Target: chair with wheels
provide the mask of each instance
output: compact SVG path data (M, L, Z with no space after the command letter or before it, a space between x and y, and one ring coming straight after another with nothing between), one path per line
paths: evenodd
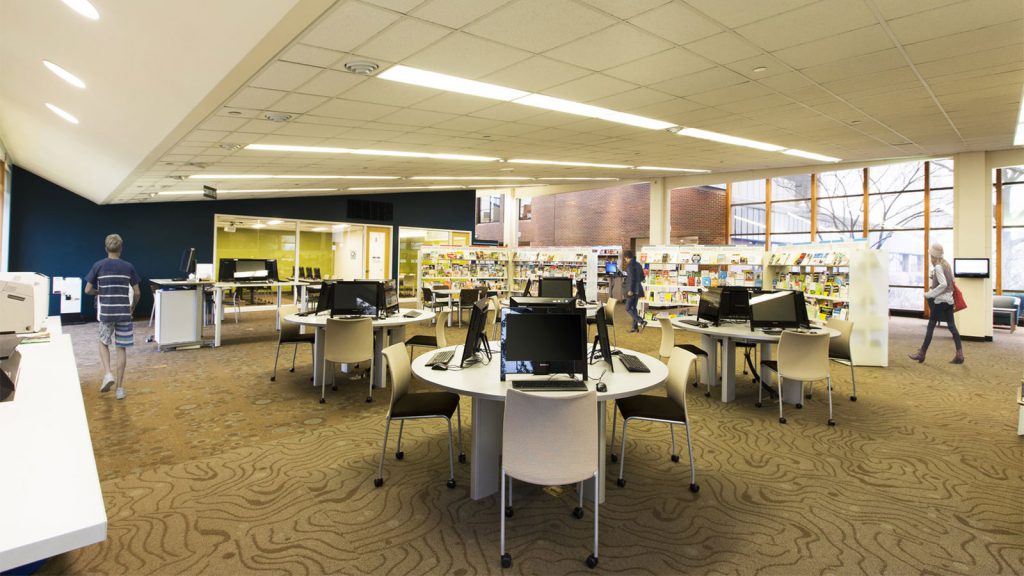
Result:
M383 353L392 385L391 400L387 417L382 452L377 476L374 480L374 487L383 486L383 468L391 421L398 420L400 424L395 458L399 460L404 459L401 443L405 420L435 418L442 418L446 420L448 429L450 477L447 482L448 488L455 488L454 465L451 418L453 414L457 414L459 441L459 462L463 463L467 460L463 451L461 421L460 397L456 394L446 391L414 393L408 392L412 381L412 374L410 362L402 343L396 343L384 349Z
M311 345L311 355L315 344L315 333L311 332L305 334L301 332L301 325L289 322L283 318L297 312L297 306L293 305L285 305L281 307L281 329L279 333L279 341L276 350L274 368L270 381L276 381L276 372L279 359L281 344L294 344L292 367L289 371L294 373L297 350L300 344L307 343Z
M366 402L372 402L373 370L373 350L374 338L372 320L367 317L353 319L331 318L326 319L323 366L322 391L320 403L325 403L325 385L328 373L327 366L328 362L352 364L369 360L368 391ZM337 390L336 383L331 389Z
M485 335L488 327L490 327L491 337L491 341L497 341L499 337L497 333L500 325L500 302L497 296L490 296L488 299L488 308L485 325Z
M782 333L777 349L777 360L761 360L762 373L765 368L775 371L779 406L779 423L785 424L786 420L783 413L783 402L782 379L796 380L801 382L801 390L798 398L803 398L803 383L827 380L829 409L828 426L835 426L836 422L833 418L832 387L830 375L829 344L830 334L826 332L808 334L787 330ZM758 403L760 406L763 387L759 387ZM804 406L798 402L795 407L800 410Z
M435 333L433 336L420 334L421 335L415 335L406 340L405 344L409 349L410 356L414 352L414 348L418 346L429 348L443 348L448 346L445 330L446 319L449 313L448 311L442 311L437 314L435 328Z
M708 353L698 346L691 344L675 344L675 331L670 319L664 316L659 316L658 319L662 332L662 336L659 353L661 358L670 358L673 350L677 347L693 354L696 358L704 361L706 366L709 357ZM700 386L700 371L698 370L696 379L693 385L695 388ZM709 380L707 387L706 397L710 397L710 393L711 385Z
M829 359L838 363L848 365L851 371L852 391L850 398L851 401L857 401L855 371L851 352L850 339L853 327L853 322L848 321L835 318L830 318L825 325L829 328L840 332L839 336L835 338L831 338L829 344ZM813 397L810 389L806 397L809 399Z
M625 487L624 470L624 454L628 423L632 420L642 420L669 423L672 443L671 448L671 461L679 462L674 433L674 425L679 424L685 426L690 463L690 490L695 493L699 491L699 486L696 482L692 443L686 400L687 381L696 356L685 350L678 348L672 348L668 364L669 374L666 383L667 396L640 395L617 399L613 411L613 424L611 458L612 462L619 462L618 486ZM621 458L616 455L614 450L615 440L616 417L619 412L623 416L623 432L620 447Z
M463 310L471 310L476 302L480 299L480 291L476 288L464 288L460 290L457 308L458 318L460 327L462 326Z
M594 479L595 485L599 481L597 399L594 391L549 395L523 392L509 388L506 395L504 414L502 445L500 538L501 567L507 568L512 566L512 555L505 550L505 519L514 516L512 505L512 478L539 485L550 486L578 483L579 502L572 515L578 519L584 517L582 481ZM594 490L594 530L593 552L586 560L587 566L594 568L598 563L598 491ZM506 501L506 476L509 480ZM558 438L559 442L552 442L551 438Z
M428 309L436 313L439 310L444 310L446 307L446 303L437 301L432 289L427 287L422 287L423 308ZM435 317L435 322L438 322Z

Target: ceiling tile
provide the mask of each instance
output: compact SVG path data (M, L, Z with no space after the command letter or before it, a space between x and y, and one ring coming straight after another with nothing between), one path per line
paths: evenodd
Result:
M396 111L395 107L362 102L358 102L340 99L333 99L309 112L315 115L356 120L375 120Z
M529 53L460 32L456 32L407 59L404 64L433 71L472 79L476 79L530 57Z
M570 81L548 89L544 91L546 95L583 102L587 102L627 91L637 87L635 85L603 74L594 73L584 77Z
M407 107L430 97L438 95L442 91L423 87L376 78L371 78L366 82L362 83L344 92L341 97L345 99L402 107Z
M512 0L430 0L412 12L414 16L455 29L459 29L471 22L511 1Z
M350 0L340 4L314 25L301 39L302 43L344 52L348 52L365 42L399 19L400 16L392 12Z
M880 25L873 25L774 52L773 55L795 69L801 69L872 53L893 47L893 42Z
M487 118L512 122L521 121L528 118L539 115L539 109L522 105L507 103L501 103L473 112L471 115L475 117Z
M418 6L424 4L424 0L364 0L362 1L377 5L381 7L400 12L407 13Z
M550 57L598 71L614 67L671 48L671 43L627 24L618 24L547 52Z
M247 87L233 98L227 102L227 106L240 108L257 109L265 109L288 93L284 91L272 90L257 88Z
M772 54L761 54L753 57L733 62L725 65L728 68L750 79L760 81L775 76L785 74L791 72L791 68L777 59ZM766 69L759 72L754 72L754 69L762 67Z
M762 51L731 32L724 32L687 45L687 49L714 62L721 64L726 64L760 55Z
M906 45L905 49L909 57L915 64L937 60L1009 45L1017 43L1024 37L1024 20L1020 19L996 25Z
M248 121L248 122L238 129L239 132L256 133L266 134L274 132L284 126L284 123L274 122L268 120L256 119Z
M672 2L634 17L628 21L633 24L679 45L683 45L723 31L722 27L705 17L699 12L680 2Z
M875 15L861 2L852 2L848 0L824 0L735 29L738 33L766 51L773 51L849 31L876 23Z
M615 19L583 5L569 2L552 2L548 0L522 0L498 9L464 28L466 32L535 53L540 53L615 24Z
M442 93L416 103L412 107L418 109L461 115L468 114L492 106L494 102L493 100L468 95L453 93Z
M773 0L769 2L744 0L684 0L689 4L714 19L731 28L737 27L786 12L811 3L818 0Z
M447 28L412 18L407 17L394 24L358 48L360 54L373 58L389 60L396 62L402 60L442 38L451 31Z
M623 79L637 84L648 85L669 78L687 74L709 68L714 65L705 58L697 55L683 48L677 47L633 61L629 63L606 70L605 74Z
M330 66L344 56L344 53L334 51L318 47L301 44L296 44L286 49L278 59L283 61L325 68Z
M674 99L672 96L655 90L640 87L622 93L592 101L591 104L604 107L615 110L634 113L635 109Z
M322 96L315 96L303 94L292 93L273 104L272 110L285 112L302 114L325 102L329 98Z
M800 72L784 72L784 73L772 76L761 78L756 78L757 82L774 90L787 89L793 89L807 86L814 83ZM757 76L757 74L748 72L748 76Z
M437 128L467 132L486 132L490 129L501 125L503 122L495 120L471 117L469 116L459 116L449 120L441 121L433 126Z
M455 118L454 115L422 110L408 109L404 109L379 119L384 122L413 126L433 126L441 122Z
M621 0L581 0L584 2L602 11L624 20L628 19L636 15L665 4L674 0L630 0L628 3Z
M962 72L966 72L979 69L1005 65L1019 69L1024 63L1021 58L1022 50L1021 43L1016 44L925 63L915 66L926 79Z
M730 70L721 67L717 67L675 78L655 84L649 87L678 96L687 96L749 81L746 78Z
M487 82L527 91L540 92L552 87L591 74L589 70L541 56L534 56L516 63L481 79Z
M266 68L250 81L250 85L256 87L270 89L290 91L305 83L322 70L316 67L280 61L275 61Z
M816 82L826 82L856 76L875 73L884 70L907 66L907 62L898 49L892 48L869 54L810 67L801 71Z
M964 1L962 0L873 0L885 20L890 20L916 13L931 10L945 5Z
M342 92L351 88L369 79L368 77L346 72L342 72L334 70L326 70L321 72L311 80L297 89L297 92L332 97L336 96Z
M688 96L688 100L709 106L717 106L718 104L738 101L767 95L773 92L770 89L754 82L748 81L743 83L732 85L730 86Z
M889 25L898 40L904 45L994 25L1006 21L1019 20L1022 12L1021 0L971 0L949 5L889 21Z
M340 127L323 125L296 123L289 123L274 132L277 135L288 135L314 137L333 137L345 129Z

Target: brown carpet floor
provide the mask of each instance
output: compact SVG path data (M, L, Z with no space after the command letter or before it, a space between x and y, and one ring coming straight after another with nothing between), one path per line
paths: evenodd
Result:
M928 362L920 366L905 357L918 346L925 325L922 320L891 319L889 369L858 368L858 402L849 402L849 369L834 364L836 428L827 427L823 385L802 411L787 406L788 425L779 425L775 406L753 407L757 388L741 377L736 403L724 404L691 388L689 398L699 493L691 494L685 445L680 463L670 462L667 426L636 424L627 443L626 488L616 487L617 465L609 465L607 501L600 509L601 544L599 572L670 574L1024 574L1024 440L1015 436L1024 334L998 331L993 343L966 343L966 365L948 365L954 351L948 334L937 333ZM343 383L322 406L312 385L309 346L299 349L296 372L290 374L290 348L283 348L277 382L269 381L277 339L269 313L249 313L237 324L227 322L223 348L160 353L143 339L152 331L139 321L130 358L126 401L97 392L101 376L94 324L71 327L109 523L107 541L53 558L41 569L44 574L236 574L249 573L498 574L498 497L475 501L468 498L469 466L456 464L457 489L447 489L447 434L441 421L412 422L406 428L401 462L389 451L383 488L373 488L389 391L376 391L374 403L365 403L365 381ZM508 545L516 563L507 573L548 574L591 573L583 564L591 543L590 505L583 521L572 518L573 490L532 487L517 482L516 516L508 522ZM619 327L619 345L656 355L660 332L655 326L634 336ZM465 441L470 440L470 401L462 400ZM457 343L465 332L453 327L448 338ZM697 340L678 332L677 342Z

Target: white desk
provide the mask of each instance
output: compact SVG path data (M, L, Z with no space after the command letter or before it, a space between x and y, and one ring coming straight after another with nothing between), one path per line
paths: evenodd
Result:
M70 335L60 335L60 317L50 317L47 322L52 338L50 343L20 345L21 356L14 400L0 403L0 557L0 572L106 540L107 518L81 391L96 392L95 385L80 386Z
M402 315L394 316L384 319L373 319L374 333L373 384L374 388L384 388L384 371L382 350L391 343L405 342L405 325L432 320L437 315L429 310L415 310L420 313L417 317L406 316L410 309L403 309ZM328 313L304 316L290 315L285 317L285 321L305 326L315 327L314 360L314 386L319 387L323 379L327 378L326 385L333 384L333 368L328 375L323 373L324 335Z
M481 499L498 492L500 483L500 455L501 451L504 401L507 389L512 385L511 381L501 382L500 377L500 351L493 346L494 356L488 364L479 363L460 370L437 371L426 365L433 353L421 354L412 363L413 374L423 380L472 399L472 432L471 483L470 494L472 499ZM636 355L651 369L650 373L629 373L617 358L614 372L606 371L602 378L608 392L598 393L599 451L599 500L604 501L604 478L606 435L605 424L606 402L643 393L659 386L668 378L668 367L656 358L621 348L624 353ZM592 379L609 367L603 360L587 368ZM587 387L594 390L598 380L587 380Z
M304 286L306 282L296 281L269 281L267 282L218 282L213 285L214 291L215 311L214 316L215 326L213 346L218 348L221 344L221 339L223 315L223 297L224 291L236 288L276 288L277 296L275 322L275 329L280 330L281 317L280 312L282 293L282 286Z
M735 376L736 362L735 347L737 340L759 343L761 360L772 358L771 345L780 341L781 335L764 333L761 329L751 330L749 323L737 324L724 324L720 326L709 325L705 327L695 326L681 322L682 318L675 318L670 321L675 329L701 334L701 348L708 353L705 376L707 382L715 380L718 361L717 341L721 341L723 353L721 360L721 401L726 402L735 401L735 392L736 380ZM783 380L783 401L792 404L803 403L802 391L799 383ZM820 328L828 331L831 339L840 336L839 330ZM689 317L690 321L696 317Z

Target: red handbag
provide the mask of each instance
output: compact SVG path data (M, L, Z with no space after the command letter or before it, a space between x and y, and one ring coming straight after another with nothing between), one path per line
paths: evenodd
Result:
M967 308L967 304L962 293L954 281L952 292L953 293L954 311L957 312L961 311Z

